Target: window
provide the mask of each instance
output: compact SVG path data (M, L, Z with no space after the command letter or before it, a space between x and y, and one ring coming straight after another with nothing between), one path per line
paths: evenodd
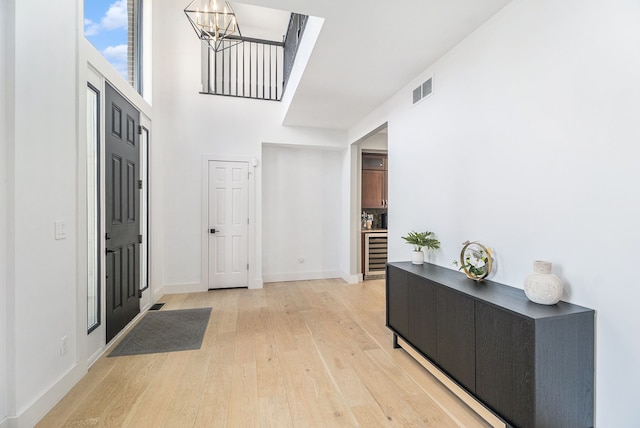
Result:
M140 169L141 167L140 178L143 183L140 196L141 200L140 227L140 233L142 236L142 240L140 248L141 258L141 270L140 290L143 291L149 287L149 142L149 130L143 126L141 127L140 148Z
M99 91L89 83L87 90L87 196L87 252L88 256L87 269L87 329L89 333L100 325L100 276L99 259L100 255L99 246L99 157L100 101Z
M141 32L142 0L84 0L84 35L114 67L138 92L142 94L141 67Z

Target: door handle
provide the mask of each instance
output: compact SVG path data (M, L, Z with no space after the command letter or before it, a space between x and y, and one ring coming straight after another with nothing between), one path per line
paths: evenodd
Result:
M211 234L215 234L216 233L216 229L213 229L213 228L209 230L210 235Z
M115 253L116 251L114 250L106 249L106 254Z

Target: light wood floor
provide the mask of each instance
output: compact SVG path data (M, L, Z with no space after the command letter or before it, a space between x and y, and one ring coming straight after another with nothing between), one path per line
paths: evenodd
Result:
M213 307L201 350L122 357L101 357L65 398L39 423L38 427L310 427L484 427L488 425L442 385L403 350L392 348L392 335L385 325L385 300L384 281L377 280L349 286L339 279L265 284L262 290L237 289L164 296L161 301L166 303L162 310Z

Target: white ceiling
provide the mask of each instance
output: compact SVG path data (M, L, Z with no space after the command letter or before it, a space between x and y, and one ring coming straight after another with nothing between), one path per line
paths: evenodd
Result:
M290 17L290 12L240 3L230 2L231 5L237 17L241 33L245 37L282 42L286 32Z
M511 0L399 0L393 1L365 0L242 0L247 4L322 17L325 21L313 52L285 118L285 125L343 129L348 129L406 85L507 4ZM244 36L254 36L245 33L238 3L233 3ZM272 15L274 27L282 24Z

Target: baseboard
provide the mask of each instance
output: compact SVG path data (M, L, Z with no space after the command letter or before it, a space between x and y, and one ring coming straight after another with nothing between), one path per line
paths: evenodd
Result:
M83 367L77 363L71 368L55 382L53 386L46 391L25 409L21 411L18 417L7 417L0 422L0 428L32 428L78 383L87 372L88 365ZM113 347L120 337L127 334L144 315L147 311L150 305L146 305L134 319L105 347L97 351L90 359L92 364ZM188 284L186 285L176 285L166 286L160 289L154 296L161 296L165 294L171 294L195 292L202 292L200 284Z
M0 422L0 428L13 428L17 427L17 422L15 418L11 418L7 417L1 421Z
M299 281L305 280L326 279L339 278L343 277L341 273L336 271L332 271L328 272L297 272L289 273L267 274L263 274L263 283L276 282Z
M194 283L190 284L171 284L165 285L156 290L153 294L153 303L158 301L163 295L172 294L190 293L203 292L208 290L207 286L199 283ZM259 279L252 280L254 281L249 281L248 288L251 289L256 289L263 288L263 280Z
M363 282L363 275L361 274L352 275L342 274L340 277L346 282L349 284L357 284L361 282Z
M105 350L105 346L102 346L88 358L88 366L89 368L101 357Z
M76 364L68 371L44 393L25 409L21 411L13 424L11 418L8 418L9 423L6 428L29 428L33 427L74 387L87 372L86 367Z
M263 288L264 283L262 278L257 278L252 281L249 284L248 288L251 289L259 289Z
M206 287L199 283L193 283L191 284L171 284L165 285L159 289L154 293L154 297L155 301L161 296L167 294L193 293L207 291Z

